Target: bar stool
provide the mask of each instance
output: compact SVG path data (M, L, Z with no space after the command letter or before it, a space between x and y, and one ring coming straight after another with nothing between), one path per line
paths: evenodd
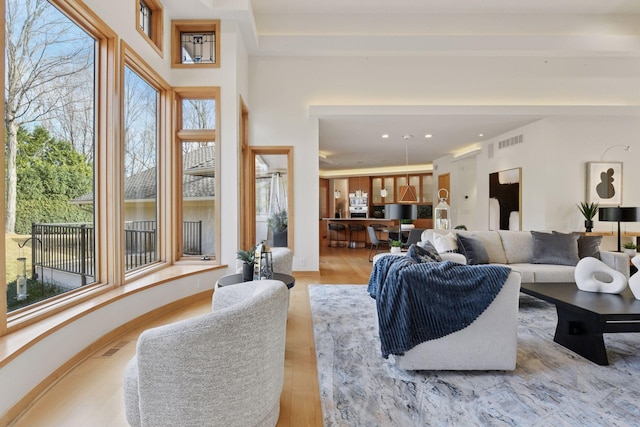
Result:
M340 246L340 242L344 242L345 247L347 245L346 236L346 228L344 224L336 223L328 223L329 233L329 247L333 247L332 241L336 241L336 246ZM331 237L335 233L335 239ZM342 239L340 237L342 231Z
M358 248L358 243L362 243L362 247L366 247L366 229L364 225L360 224L349 224L349 248ZM362 233L362 238L359 240L360 234L358 233ZM353 236L355 232L355 240Z

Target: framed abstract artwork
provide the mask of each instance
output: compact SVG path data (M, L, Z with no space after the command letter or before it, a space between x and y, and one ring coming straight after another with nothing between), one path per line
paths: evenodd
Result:
M589 203L593 202L597 203L601 206L616 206L622 204L622 162L587 162L586 198Z
M489 174L489 230L522 230L521 199L521 168L515 168Z

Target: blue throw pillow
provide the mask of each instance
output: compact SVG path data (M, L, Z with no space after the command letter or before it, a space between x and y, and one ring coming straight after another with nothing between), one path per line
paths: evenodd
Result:
M411 244L406 254L417 262L421 263L426 262L438 262L443 261L434 246L429 242L425 242L422 247L415 244Z
M460 253L464 255L467 260L467 265L489 264L489 256L481 241L475 237L458 234L457 239L458 249Z

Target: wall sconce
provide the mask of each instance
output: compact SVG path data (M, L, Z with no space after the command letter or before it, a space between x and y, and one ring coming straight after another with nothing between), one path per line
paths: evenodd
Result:
M388 196L388 192L386 188L382 188L384 189L381 189L380 194L381 197L386 198Z
M341 197L341 193L340 190L335 190L334 193L334 197L335 199L339 199Z

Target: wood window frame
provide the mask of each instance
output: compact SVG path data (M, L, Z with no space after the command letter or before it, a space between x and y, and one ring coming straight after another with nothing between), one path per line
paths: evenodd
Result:
M242 229L241 233L243 237L242 243L244 248L249 248L255 245L256 235L256 226L255 222L256 214L256 198L255 183L256 179L255 164L255 157L261 155L287 155L287 183L288 193L287 197L288 205L288 226L289 234L287 247L294 251L294 237L292 231L295 230L294 225L294 202L293 198L294 190L294 153L293 146L256 146L248 145L242 153L243 158L242 162L244 170L242 174L245 178L241 199L242 207L247 213L246 218L250 219L241 225Z
M221 59L220 56L220 20L171 20L172 31L171 40L171 64L172 68L220 68ZM215 49L216 63L205 63L183 64L181 58L181 32L213 32L215 35Z
M117 283L122 283L139 278L166 266L171 257L169 250L171 245L169 240L173 233L170 217L172 195L171 188L172 152L169 141L172 130L172 103L173 93L170 85L123 40L121 40L120 55L120 99L122 104L120 108L120 135L124 135L124 95L125 85L124 76L125 66L132 70L158 91L158 121L157 125L158 139L156 168L158 172L156 205L157 215L157 261L134 270L125 272L124 257L125 252L124 231L125 208L124 201L124 137L118 145L119 154L117 158L120 166L117 176L122 177L119 184L118 215L113 218L118 218L117 236L118 242L112 246L118 248L115 258L118 264L117 271L118 279Z
M217 238L215 242L215 255L209 262L217 263L219 259L218 255L221 250L220 236L221 232L221 219L220 196L221 192L220 177L220 153L219 130L221 118L220 95L220 87L179 87L173 88L173 99L175 107L174 128L176 130L172 153L176 160L170 174L174 176L172 192L176 194L174 210L176 214L173 226L172 247L174 248L173 261L200 260L199 256L183 255L182 224L182 146L182 142L206 142L213 141L215 145L215 196L215 203L214 207L215 221L214 228ZM182 102L186 99L215 99L215 129L182 129Z
M159 0L136 0L135 5L136 29L158 54L162 58L164 54L163 49L164 23L164 12L163 7ZM140 14L140 3L143 2L152 11L151 20L151 34L148 34L141 29Z
M117 116L116 94L117 56L117 34L80 0L50 0L51 4L59 10L96 40L96 55L94 91L96 97L95 106L95 156L94 187L96 192L95 203L96 254L95 283L22 308L7 314L6 307L6 294L0 298L3 308L0 317L0 336L19 330L75 306L113 289L114 273L110 250L112 241L108 221L111 205L106 198L112 187L108 179L111 175L110 169L113 164L113 155L109 149L116 144L117 132L113 126ZM1 272L6 271L6 254L3 246L0 255ZM4 86L4 61L2 61L1 78ZM0 159L4 162L4 149L0 155ZM1 128L0 136L4 137L4 127ZM4 30L1 39L4 46ZM1 207L4 211L4 197ZM4 111L4 102L0 102ZM4 185L4 173L1 180ZM1 9L4 13L4 2Z

